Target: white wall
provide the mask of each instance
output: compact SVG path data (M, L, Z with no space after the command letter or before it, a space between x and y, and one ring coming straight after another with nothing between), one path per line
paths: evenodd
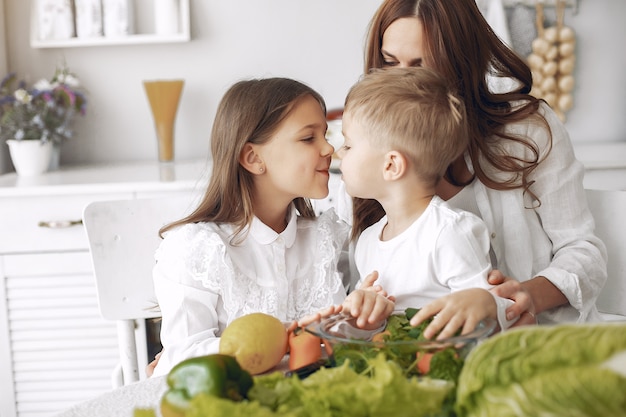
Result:
M191 0L192 42L179 44L112 46L51 49L31 49L29 45L29 2L22 0L5 0L9 69L33 80L50 75L58 63L66 62L80 77L89 92L89 114L78 122L78 135L63 147L62 164L156 159L156 140L147 101L141 83L143 79L166 78L185 78L185 85L176 123L176 158L180 160L207 156L209 134L216 106L225 90L235 81L250 77L287 76L304 81L323 94L330 108L342 106L345 93L361 73L366 26L381 0ZM577 105L568 115L568 125L573 141L626 141L626 58L621 45L626 36L626 27L621 22L626 14L626 0L580 0L578 15L566 14L566 23L577 31L578 41L575 100Z
M8 66L7 64L5 27L4 8L4 0L0 0L0 74L6 74ZM8 147L4 144L0 142L0 174L9 170L10 164Z

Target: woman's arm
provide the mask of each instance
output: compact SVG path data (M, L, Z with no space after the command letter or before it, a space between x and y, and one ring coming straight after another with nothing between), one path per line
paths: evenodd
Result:
M547 321L555 322L566 321L585 321L593 310L598 295L606 280L606 248L593 232L594 222L588 207L583 183L584 167L575 157L574 151L565 128L552 111L545 104L541 109L549 124L552 137L552 146L548 155L533 172L529 178L530 190L536 197L536 202L526 193L521 213L503 204L504 210L512 209L503 213L503 230L498 231L501 237L507 235L506 227L510 227L529 236L530 241L525 243L520 235L506 237L513 242L503 242L507 249L507 265L523 265L524 259L516 255L517 248L527 245L531 249L534 275L528 276L515 276L521 283L496 274L490 279L490 283L504 282L495 290L498 295L514 299L517 304L508 310L513 316L528 311L531 315L545 313ZM529 124L524 132L538 144L543 156L548 148L547 132L544 126L539 124ZM553 309L567 304L574 309ZM515 223L524 225L523 229L515 229ZM538 222L532 220L533 216L537 216ZM511 268L514 274L517 268Z

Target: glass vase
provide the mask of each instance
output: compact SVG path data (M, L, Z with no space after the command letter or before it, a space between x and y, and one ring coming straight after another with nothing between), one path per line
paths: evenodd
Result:
M174 159L174 134L175 120L180 99L184 83L184 80L147 80L142 82L148 99L156 128L158 151L158 156L159 162L172 162Z

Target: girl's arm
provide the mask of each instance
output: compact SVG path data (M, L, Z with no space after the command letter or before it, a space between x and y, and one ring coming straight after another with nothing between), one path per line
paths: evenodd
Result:
M162 315L161 330L161 339L163 349L153 375L163 375L179 362L187 358L219 352L219 336L221 327L226 325L220 321L226 319L219 314L218 308L220 296L217 289L209 287L203 278L219 269L219 251L215 246L221 242L217 236L210 234L199 225L187 225L168 233L158 249L155 257L157 261L153 270L153 278L155 291Z
M175 365L184 359L214 353L218 353L220 340L217 334L219 330L219 324L216 308L218 296L207 289L198 288L173 280L164 273L162 266L157 263L154 270L154 278L155 290L162 313L161 332L161 341L163 348L158 363L154 371L154 375L161 375L167 373Z

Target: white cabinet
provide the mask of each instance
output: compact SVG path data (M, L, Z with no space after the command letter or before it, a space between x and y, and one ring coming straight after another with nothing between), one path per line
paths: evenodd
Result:
M169 181L160 181L158 164L138 164L102 167L86 167L66 168L39 177L24 179L11 174L0 175L0 364L0 416L5 417L46 417L111 389L111 375L118 361L118 350L116 324L100 317L87 238L81 223L83 208L92 201L170 196L195 201L206 185L202 177L206 171L203 161L170 165Z
M73 37L65 39L41 39L36 3L40 0L31 0L30 44L32 48L59 48L93 46L122 45L150 44L165 43L188 42L190 38L190 0L131 0L133 19L135 28L134 33L128 35L83 37ZM165 1L173 2L177 8L175 12L178 22L178 30L172 33L162 34L158 33L154 19L156 12L156 3Z
M118 353L115 324L100 319L91 269L89 253L84 251L12 255L2 255L2 289L6 323L2 323L3 333L2 363L9 366L3 366L1 415L6 416L47 416L66 408L78 401L94 397L111 389L111 371L116 365Z

